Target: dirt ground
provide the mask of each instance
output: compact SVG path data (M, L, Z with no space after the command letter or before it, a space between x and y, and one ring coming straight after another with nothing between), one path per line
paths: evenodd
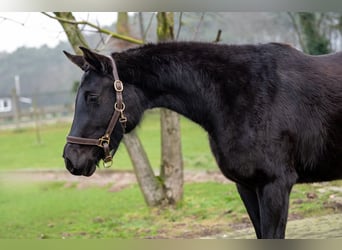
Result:
M5 177L6 175L6 180L34 182L57 181L62 181L67 183L65 185L76 185L76 187L80 189L92 186L99 186L101 187L110 186L109 190L115 192L134 184L137 182L134 172L130 171L115 171L108 169L101 169L95 172L91 177L75 176L71 175L68 171L64 170L21 170L8 172L1 174ZM222 183L233 183L228 180L218 171L185 171L184 176L185 182L205 182L210 181Z
M342 239L342 212L337 214L332 214L323 216L291 220L288 222L286 232L286 238L289 239ZM242 229L238 230L225 234L213 235L209 237L203 237L209 239L254 239L256 238L253 227L247 227Z

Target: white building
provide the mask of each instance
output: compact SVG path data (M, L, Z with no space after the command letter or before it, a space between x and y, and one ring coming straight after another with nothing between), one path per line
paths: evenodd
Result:
M0 100L0 113L4 112L8 112L12 111L12 102L11 98L5 98L1 97Z

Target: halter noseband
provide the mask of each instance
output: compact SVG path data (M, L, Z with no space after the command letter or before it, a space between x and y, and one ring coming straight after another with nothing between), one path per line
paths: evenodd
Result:
M110 138L114 128L119 120L124 130L126 125L127 119L124 114L125 106L122 95L123 89L123 84L119 78L115 62L111 57L107 57L111 60L113 71L114 81L113 86L116 93L116 101L114 105L114 110L113 114L106 131L104 135L97 139L86 138L71 136L66 136L67 143L97 146L103 148L104 152L104 167L109 168L112 164L112 157L110 153L110 147L109 149L110 142Z

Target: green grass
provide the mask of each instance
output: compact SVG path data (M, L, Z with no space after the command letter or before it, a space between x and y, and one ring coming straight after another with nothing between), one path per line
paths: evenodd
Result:
M0 238L24 238L29 239L42 238L134 238L153 237L167 227L171 231L173 224L188 222L190 227L201 222L220 218L227 207L226 191L235 187L214 183L185 185L185 201L176 208L160 210L147 208L137 186L115 193L108 192L106 188L89 188L80 190L74 187L65 187L63 183L44 183L42 184L33 184L20 186L7 184L1 188L0 203Z
M78 189L75 185L66 185L62 182L46 183L38 183L22 184L5 180L0 183L0 239L26 239L51 238L55 239L68 238L107 238L116 239L139 238L196 238L213 234L222 234L234 230L231 226L235 223L240 223L248 221L246 212L233 184L208 183L186 184L184 190L184 201L176 207L161 209L149 209L145 204L137 185L115 193L109 191L110 187L95 187ZM294 213L298 216L312 216L337 212L327 207L328 196L335 194L333 190L322 194L317 190L326 184L320 185L296 185L291 196L290 213ZM313 199L308 199L306 194L311 192L317 193L317 197ZM332 183L336 186L342 185L341 181ZM296 204L299 199L302 203Z
M330 186L342 187L342 180L337 181L309 184L305 184L295 185L291 193L291 199L290 208L292 213L301 215L310 216L316 216L324 214L328 211L333 212L341 212L341 208L339 204L334 204L329 202L330 196L334 196L341 197L341 192L328 191Z
M42 143L37 144L36 133L34 129L26 128L16 131L0 131L0 153L0 170L31 169L64 169L64 163L61 156L65 142L65 138L69 131L71 124L59 123L54 125L42 126L41 131ZM182 117L181 122L184 163L186 169L216 169L216 164L209 148L206 134L202 128L186 119ZM160 129L158 112L154 111L145 115L142 123L137 129L138 134L149 157L151 163L154 168L159 168L160 162ZM125 148L123 144L121 144L118 151L115 155L113 169L132 169L131 163Z
M25 129L6 131L0 131L0 139L1 143L0 148L1 153L0 160L0 170L9 170L27 168L56 168L62 165L63 162L61 157L68 124L57 124L44 127L41 130L42 143L38 145L36 138L35 129Z

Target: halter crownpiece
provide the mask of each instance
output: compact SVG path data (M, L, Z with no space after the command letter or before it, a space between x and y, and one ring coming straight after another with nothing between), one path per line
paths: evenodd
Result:
M104 135L97 139L87 138L72 136L66 136L67 143L97 146L103 148L104 152L103 166L106 168L110 167L112 164L112 158L109 147L110 143L110 138L114 128L118 121L121 123L123 130L125 130L126 125L127 121L127 117L124 115L125 105L123 101L122 93L124 88L123 89L123 84L119 78L115 62L113 58L107 57L111 60L113 70L112 71L114 77L114 81L113 85L116 95L116 101L114 105L114 111L111 119Z

